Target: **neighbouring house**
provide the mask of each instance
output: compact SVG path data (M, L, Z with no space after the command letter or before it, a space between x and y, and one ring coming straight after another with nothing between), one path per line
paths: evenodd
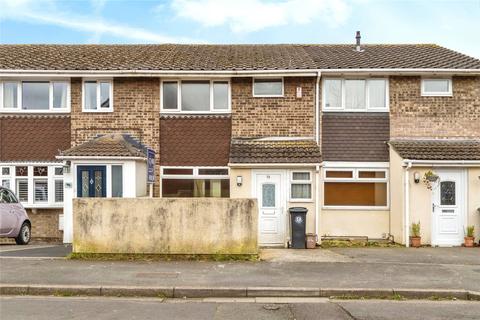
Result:
M408 245L411 223L421 221L423 243L453 247L462 243L466 225L475 225L477 240L480 235L480 60L433 44L389 45L358 45L0 45L0 183L12 189L27 209L33 224L32 237L72 242L72 197L214 197L258 199L259 243L266 246L284 246L289 240L289 206L307 207L307 232L324 237L367 237L371 239L390 239ZM154 161L154 183L150 191L147 180L148 160ZM154 160L147 156L154 151Z

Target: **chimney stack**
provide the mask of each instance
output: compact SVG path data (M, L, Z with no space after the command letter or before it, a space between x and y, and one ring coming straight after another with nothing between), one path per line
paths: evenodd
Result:
M357 52L361 52L362 51L361 48L361 41L360 43L361 38L360 31L356 31L356 50Z

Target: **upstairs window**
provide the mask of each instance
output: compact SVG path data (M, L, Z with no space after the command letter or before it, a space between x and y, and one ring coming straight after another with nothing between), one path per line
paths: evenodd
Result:
M167 113L224 113L230 111L230 88L229 81L225 80L184 80L180 81L176 80L171 81L167 80L162 82L161 95L161 111Z
M284 91L283 78L253 78L253 97L281 97L284 95Z
M83 112L113 112L113 86L111 80L85 80L83 83Z
M421 96L452 96L452 83L451 79L422 79L421 90Z
M369 111L372 112L377 111L384 112L388 111L388 79L325 79L323 87L323 111L365 112Z
M70 92L70 85L68 81L8 81L0 82L0 112L29 112L33 113L40 112L68 112L70 108L69 94Z

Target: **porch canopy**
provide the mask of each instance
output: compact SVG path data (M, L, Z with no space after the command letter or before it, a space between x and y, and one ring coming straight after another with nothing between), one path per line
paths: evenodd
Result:
M480 161L480 139L474 140L465 140L445 139L443 140L393 140L389 143L396 152L404 159L413 160L436 161Z

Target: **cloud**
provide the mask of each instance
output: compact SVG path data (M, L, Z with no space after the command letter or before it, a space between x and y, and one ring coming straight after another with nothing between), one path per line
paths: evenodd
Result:
M204 42L182 37L173 37L153 32L142 28L132 27L128 25L110 21L106 21L101 18L100 13L106 1L92 1L93 13L90 15L82 15L62 10L57 7L57 2L53 0L3 0L0 12L0 19L5 20L12 20L30 23L52 25L73 30L87 33L91 35L90 40L99 40L100 36L106 34L116 37L140 42L169 43Z
M216 27L227 25L231 31L238 33L245 33L257 31L267 28L281 26L289 24L307 24L318 19L321 20L331 27L335 27L344 23L350 15L350 8L344 0L288 0L273 2L274 1L252 0L233 1L219 0L172 0L171 7L178 17L185 18L197 22L206 27Z

